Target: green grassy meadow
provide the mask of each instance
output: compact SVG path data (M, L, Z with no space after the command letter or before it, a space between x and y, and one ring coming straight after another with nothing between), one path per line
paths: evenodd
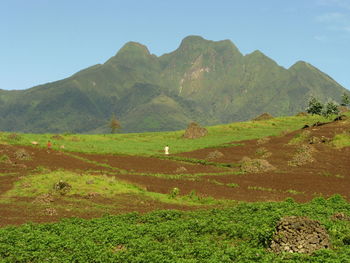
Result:
M263 121L248 121L208 127L208 135L198 139L186 139L182 138L184 131L166 132L137 133L119 134L99 134L93 135L71 134L61 134L61 139L54 139L52 134L18 134L17 138L9 139L10 133L1 133L0 139L0 143L6 143L22 145L31 145L32 140L38 142L40 147L45 147L49 139L53 144L53 148L58 150L63 145L65 151L91 153L139 155L155 155L162 154L164 146L168 144L170 148L170 153L177 153L186 152L209 147L223 146L225 143L238 142L243 140L260 138L268 136L277 136L283 133L299 129L306 124L312 124L318 121L323 122L331 120L317 115L312 116L303 116L281 117Z

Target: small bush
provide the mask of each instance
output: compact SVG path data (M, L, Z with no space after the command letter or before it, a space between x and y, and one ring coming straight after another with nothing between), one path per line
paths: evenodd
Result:
M11 163L10 158L5 154L1 155L0 156L0 163Z
M180 194L180 189L176 187L175 187L170 191L170 195L169 193L170 198L174 199L175 198Z
M68 193L71 189L72 188L70 184L61 180L59 182L55 183L53 187L54 191L58 192L59 194L64 195Z
M192 190L188 195L189 199L193 201L197 201L201 200L201 197L196 194L198 193L194 190Z

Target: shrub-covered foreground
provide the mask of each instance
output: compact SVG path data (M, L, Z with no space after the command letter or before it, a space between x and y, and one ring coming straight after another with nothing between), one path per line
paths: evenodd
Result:
M19 227L9 227L0 229L0 262L350 262L350 221L335 219L333 215L339 212L350 216L350 204L337 195L327 200L319 197L306 204L299 204L290 199L280 203L244 203L231 208L189 212L173 211L158 211L143 215L135 213L116 216L111 216L90 220L76 219L78 218L65 219L58 223L48 224L26 224ZM285 253L287 254L273 254L267 250L277 223L281 217L288 215L307 216L312 219L319 220L329 233L332 244L332 249L320 250L311 255Z

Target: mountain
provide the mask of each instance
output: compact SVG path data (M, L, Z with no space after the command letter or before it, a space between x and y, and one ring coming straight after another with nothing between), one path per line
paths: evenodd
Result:
M108 132L108 123L114 113L122 124L122 132L139 132L183 129L191 120L206 125L210 125L250 119L264 112L268 112L273 115L290 115L304 110L311 95L323 101L330 99L340 101L341 94L349 92L327 75L306 62L300 61L288 69L282 67L261 52L255 51L244 56L230 40L216 41L206 40L199 36L189 36L184 39L175 51L158 57L150 53L146 46L135 42L128 42L111 58L103 64L98 64L83 70L65 79L19 91L0 90L0 130L41 133L45 132L58 133L66 132L85 133L98 133Z

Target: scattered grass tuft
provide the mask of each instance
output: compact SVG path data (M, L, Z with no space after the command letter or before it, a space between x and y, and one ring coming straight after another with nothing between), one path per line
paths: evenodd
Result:
M332 141L332 143L335 147L339 148L348 147L350 146L350 130L348 133L344 133L335 135Z
M310 137L311 133L310 131L306 130L302 131L302 132L295 135L294 138L289 141L289 144L294 145L296 144L300 144L304 142Z
M256 150L256 155L262 158L267 158L271 156L272 154L272 153L268 151L265 147L261 147Z
M6 154L2 154L1 156L0 154L0 163L11 163L10 159Z
M318 175L326 177L334 177L343 179L344 177L343 175L337 174L333 174L327 171L323 171L323 172L318 173Z

